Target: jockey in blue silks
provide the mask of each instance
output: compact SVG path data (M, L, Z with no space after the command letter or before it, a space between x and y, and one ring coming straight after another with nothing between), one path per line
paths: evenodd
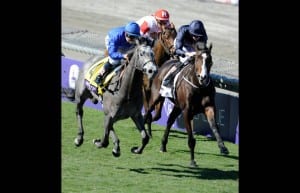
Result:
M128 57L126 53L127 51L132 49L135 45L135 39L139 37L140 35L140 29L139 25L135 22L130 22L125 26L114 28L109 31L107 36L105 38L105 44L106 48L108 51L108 61L104 66L97 77L95 81L96 83L101 85L102 81L104 80L104 76L106 75L113 69L120 65L122 59L124 59L128 60Z
M199 20L194 20L188 25L184 25L179 28L178 31L177 35L174 41L175 53L175 55L179 56L181 62L180 62L178 66L176 65L171 68L170 71L167 76L164 80L163 82L163 86L171 87L172 80L175 76L182 68L185 63L187 59L195 54L195 48L196 43L200 42L204 42L205 46L208 38L203 23Z

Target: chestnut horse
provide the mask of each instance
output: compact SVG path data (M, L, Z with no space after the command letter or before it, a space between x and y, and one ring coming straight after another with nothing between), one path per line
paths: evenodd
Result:
M158 38L155 41L153 47L154 55L156 64L158 68L166 61L172 58L175 50L174 45L174 40L177 34L177 32L173 23L171 23L170 27L164 28L162 32L158 34ZM149 108L149 101L151 93L151 88L152 80L149 80L146 75L145 77L144 75L143 86L143 101L144 111L147 112ZM151 122L146 122L149 136L152 136ZM157 108L157 112L160 107L158 105ZM157 117L157 115L153 120L159 120L155 118Z
M161 151L166 152L167 151L166 147L171 126L172 126L178 116L183 112L184 123L188 137L188 146L190 150L191 162L190 161L191 166L197 166L196 162L194 159L194 150L196 142L193 133L193 129L191 123L195 114L204 113L211 128L217 140L221 154L228 154L229 152L223 142L219 133L219 129L216 123L215 90L213 82L210 76L210 70L213 63L211 54L212 44L208 46L197 44L196 49L196 54L188 59L188 62L178 74L174 84L175 93L173 98L168 98L173 102L174 106L168 118L167 123L161 144ZM144 117L148 121L152 122L152 117L151 112L153 111L156 104L163 104L165 98L159 93L161 84L164 77L173 65L177 65L180 61L176 59L171 59L164 63L158 71L157 75L154 77L151 89L151 95L149 105L149 109Z

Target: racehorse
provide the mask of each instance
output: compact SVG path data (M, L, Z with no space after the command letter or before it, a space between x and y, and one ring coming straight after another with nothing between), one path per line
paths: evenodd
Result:
M188 137L188 146L190 150L191 166L197 166L196 162L194 159L194 150L196 142L193 134L191 122L195 114L204 113L211 128L217 140L221 154L228 154L229 152L225 146L220 136L218 126L216 123L216 116L215 95L216 91L212 80L210 76L210 70L213 63L211 54L212 44L210 44L208 48L206 45L197 44L196 49L196 54L188 59L188 62L178 74L175 78L174 85L175 92L174 97L168 97L174 105L172 110L168 118L167 123L161 144L161 151L166 152L167 151L166 147L171 126L175 121L178 116L182 113L183 114L184 122ZM164 63L159 69L157 74L153 80L153 83L151 89L151 95L149 105L149 110L146 112L145 119L151 122L152 118L151 112L154 110L154 106L159 103L163 103L165 98L159 93L161 84L164 77L172 66L177 64L180 61L176 59L171 59Z
M172 22L169 27L164 28L163 31L158 34L158 38L154 41L153 50L154 52L155 62L158 68L166 61L175 56L173 54L175 50L174 45L174 40L177 34L177 32L174 24ZM149 108L149 99L150 99L152 79L149 80L147 76L145 75L144 74L143 82L143 86L142 90L143 94L143 101L144 113L145 111L146 113ZM75 97L75 90L70 88L62 88L62 92L69 100L74 101ZM157 112L156 113L153 119L153 121L155 121L159 119L160 115L160 111L158 110L162 107L160 107L161 104L157 105L155 112ZM89 63L96 63L102 59L100 56L96 56L91 58ZM151 122L147 121L146 123L149 136L151 137L152 135ZM97 96L94 96L91 100L96 104L99 100ZM108 51L106 48L104 52L104 57L108 57Z
M174 45L174 39L176 38L177 32L173 23L171 23L169 27L164 28L158 35L158 37L154 42L153 48L155 59L156 64L159 68L164 62L168 60L174 56L173 54L175 50ZM151 88L152 80L149 80L146 75L145 77L144 75L143 86L143 101L144 111L147 112L149 108L149 101L151 92ZM147 127L148 133L151 137L152 135L151 122L147 122ZM153 120L158 120L156 115ZM157 108L156 113L160 107L158 105Z
M143 103L142 94L143 74L147 74L148 78L151 79L158 69L154 63L154 54L149 42L144 38L140 38L136 40L136 45L133 51L129 54L131 58L129 62L121 73L123 75L113 77L108 85L105 92L103 94L103 109L105 117L104 122L104 133L102 140L98 139L94 139L93 142L98 148L106 148L109 144L109 134L112 137L114 146L112 152L115 157L120 156L120 148L119 144L120 142L115 132L113 125L119 120L125 119L130 117L134 122L142 137L142 143L141 147L134 147L131 149L132 153L138 154L142 153L149 140L149 136L145 129L141 112ZM87 85L85 78L85 75L90 67L97 61L100 60L97 58L92 58L85 63L80 71L76 84L75 91L76 115L79 127L77 136L74 141L76 146L80 146L84 140L84 130L82 122L83 114L83 105L87 99L95 100L95 95Z

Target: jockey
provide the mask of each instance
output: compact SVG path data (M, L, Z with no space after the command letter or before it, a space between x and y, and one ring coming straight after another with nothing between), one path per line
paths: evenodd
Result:
M155 12L155 13L151 15L145 16L139 19L139 20L135 22L138 23L140 27L140 32L143 37L147 37L152 40L153 40L157 39L158 33L162 31L162 29L169 26L170 25L169 18L169 13L167 10L163 9L160 9Z
M128 60L128 58L127 54L125 54L127 51L132 49L135 45L135 39L139 37L140 35L140 28L138 24L134 22L130 22L125 26L114 28L109 31L108 34L105 38L105 44L106 48L108 51L108 62L104 64L104 65L98 76L96 78L95 82L100 85L101 85L104 78L110 71L120 65L122 59L124 59Z
M195 54L195 47L196 43L200 42L204 42L205 46L208 38L203 23L199 20L194 20L188 25L184 25L179 28L178 31L177 35L174 41L175 51L175 55L179 56L181 62L180 62L179 66L173 66L170 70L167 77L165 78L163 82L163 86L171 87L172 81L171 81L180 70L186 64L185 62L187 59Z

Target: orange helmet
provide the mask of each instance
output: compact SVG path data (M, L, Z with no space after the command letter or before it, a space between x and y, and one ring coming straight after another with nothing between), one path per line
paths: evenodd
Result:
M157 20L169 20L169 14L167 10L163 9L160 9L156 11L154 15Z

